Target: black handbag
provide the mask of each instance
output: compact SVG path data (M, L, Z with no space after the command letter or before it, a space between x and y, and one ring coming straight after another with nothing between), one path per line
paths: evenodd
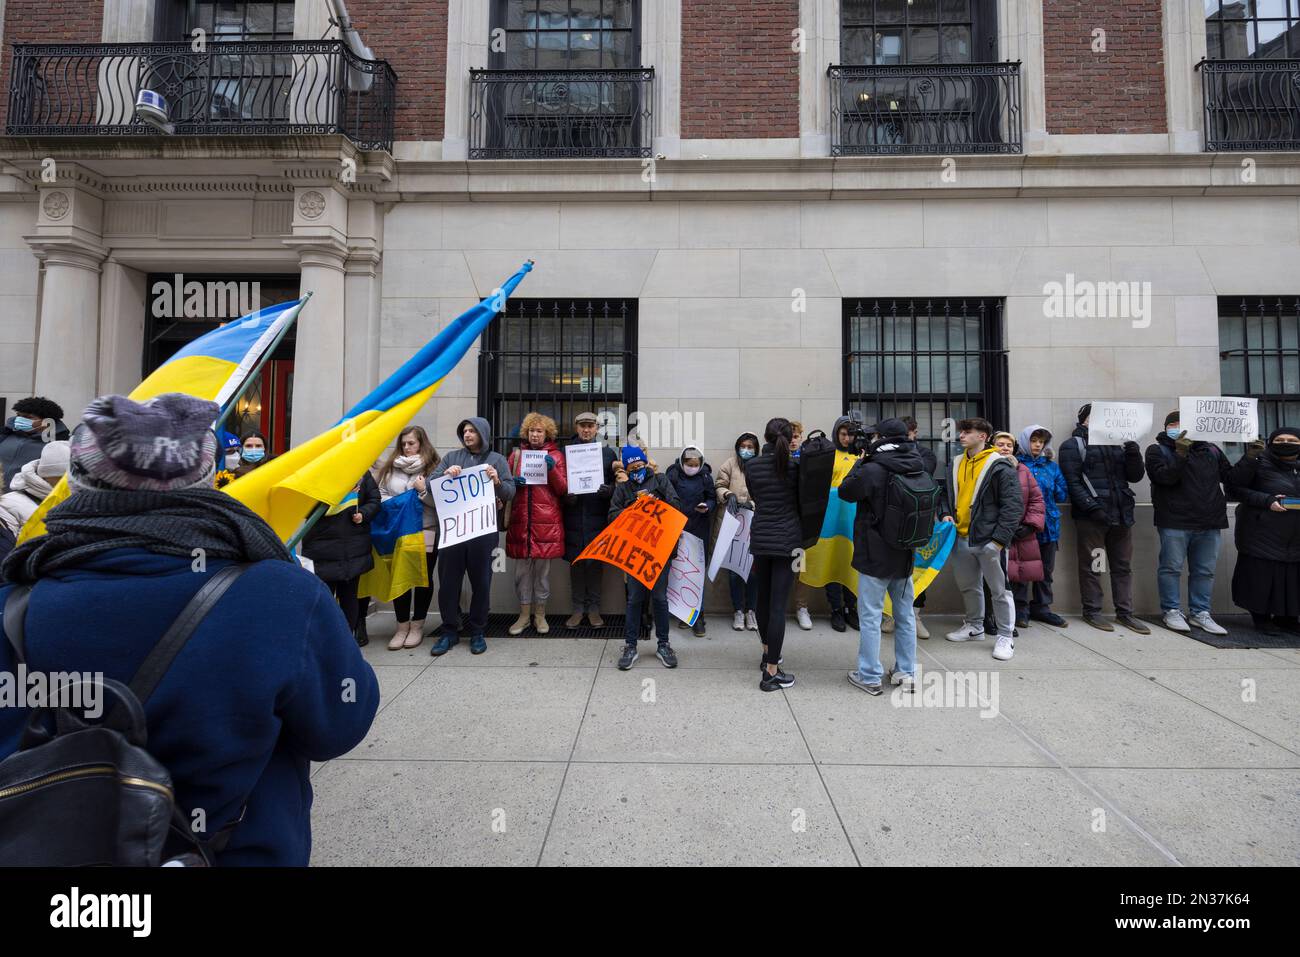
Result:
M196 628L247 566L232 565L221 568L201 587L144 660L128 686L114 679L98 678L68 682L59 689L63 700L103 702L102 720L93 723L68 706L35 708L16 751L0 762L0 866L157 866L166 860L193 866L210 865L228 840L238 820L230 823L211 839L199 839L176 802L168 770L147 751L146 702ZM32 588L24 586L10 592L2 620L18 666L25 662L25 616Z

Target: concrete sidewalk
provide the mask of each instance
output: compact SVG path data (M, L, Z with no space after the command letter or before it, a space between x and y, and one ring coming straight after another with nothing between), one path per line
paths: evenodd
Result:
M933 639L918 642L923 684L908 707L896 696L868 697L845 680L856 659L857 635L834 633L823 619L808 633L788 625L784 668L798 679L787 692L759 692L757 634L732 632L729 619L709 619L709 639L672 629L681 667L664 670L647 641L632 672L615 668L621 642L562 638L496 639L483 656L472 656L464 642L440 659L429 656L429 639L415 652L387 652L385 626L374 619L366 656L379 676L384 701L368 738L349 755L314 770L314 865L540 864L675 865L707 864L968 865L1298 865L1300 854L1300 651L1218 650L1155 627L1151 637L1095 631L1074 618L1064 630L1036 624L1021 633L1012 662L991 659L992 642L950 643L941 637L958 619L926 616ZM882 659L892 664L892 640L886 636Z

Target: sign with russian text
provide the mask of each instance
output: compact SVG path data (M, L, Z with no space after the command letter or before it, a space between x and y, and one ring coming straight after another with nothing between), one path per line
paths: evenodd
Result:
M1142 442L1149 437L1153 423L1154 407L1152 403L1104 400L1093 400L1088 427L1088 444L1098 446L1120 446L1129 441Z

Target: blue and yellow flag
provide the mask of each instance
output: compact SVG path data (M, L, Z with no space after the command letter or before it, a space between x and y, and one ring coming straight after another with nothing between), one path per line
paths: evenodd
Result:
M224 490L266 519L282 540L288 540L319 502L330 506L340 501L421 409L499 311L503 311L508 296L533 266L529 261L488 297L451 322L442 332L351 409L331 428L228 484Z
M133 401L142 402L166 393L178 392L215 402L224 409L282 331L296 320L309 296L294 301L275 305L223 325L189 342L138 385L128 396ZM18 539L19 543L46 533L44 516L56 505L68 498L70 493L65 476L55 487L24 526Z
M370 522L373 568L361 576L358 588L358 596L368 596L380 601L390 601L416 587L424 587L429 583L423 526L423 506L415 490L411 489L383 502L380 510ZM341 503L336 509L348 507Z

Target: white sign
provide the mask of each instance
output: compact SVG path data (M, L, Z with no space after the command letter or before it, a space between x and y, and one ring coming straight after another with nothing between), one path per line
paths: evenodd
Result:
M433 481L431 486L438 516L440 532L438 547L442 549L475 538L498 533L495 485L486 474L486 464L462 470L456 477L444 475Z
M694 625L702 612L705 586L705 546L702 539L688 532L683 532L678 540L676 553L668 570L667 595L670 613L689 625Z
M1220 443L1251 442L1259 437L1257 400L1230 396L1182 396L1179 401L1180 425L1190 439Z
M737 572L747 582L752 566L753 558L749 551L750 540L750 528L753 514L753 510L740 508L733 510L728 508L723 515L708 574L709 580L714 580L719 570L725 568Z
M602 445L594 442L567 446L564 453L567 472L568 493L578 495L596 493L604 481L604 469Z
M545 485L547 480L547 469L545 458L548 453L544 450L535 450L521 449L520 473L525 479L527 485Z
M1154 407L1152 403L1102 400L1096 400L1092 402L1089 420L1087 441L1089 445L1102 446L1119 446L1129 441L1142 442L1149 436L1153 424Z

